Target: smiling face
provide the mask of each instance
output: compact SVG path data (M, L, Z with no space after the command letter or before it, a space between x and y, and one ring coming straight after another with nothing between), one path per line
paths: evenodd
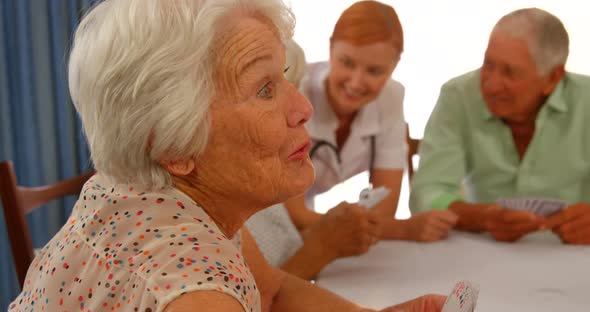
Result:
M391 43L386 41L361 45L354 45L345 41L337 40L332 43L330 53L330 72L327 81L328 97L333 109L338 116L352 115L363 106L376 98L380 93L386 83L389 79L399 60L400 54Z
M561 76L555 72L548 75L540 75L536 65L525 40L512 37L501 32L495 32L491 35L485 55L484 63L481 69L480 81L482 94L491 113L510 122L525 122L535 118L539 109L559 81Z
M211 106L211 132L206 150L197 160L196 174L203 183L212 185L220 195L238 199L246 205L269 206L304 192L314 181L313 166L309 158L310 139L304 125L312 115L312 107L307 101L285 78L285 49L277 34L271 26L255 18L237 16L231 25L226 25L217 45L219 53L215 78L217 95Z

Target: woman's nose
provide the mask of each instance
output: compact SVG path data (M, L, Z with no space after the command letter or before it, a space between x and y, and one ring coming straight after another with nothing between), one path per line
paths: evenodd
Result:
M357 70L352 71L350 75L349 86L351 88L355 91L362 89L365 80L364 75L361 70Z
M288 111L288 115L287 117L289 127L296 127L305 124L311 117L313 112L313 108L309 102L300 92L293 88L293 95L291 98L291 104Z

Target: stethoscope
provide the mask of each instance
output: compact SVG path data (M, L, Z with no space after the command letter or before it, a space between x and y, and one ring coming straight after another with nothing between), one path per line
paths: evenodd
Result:
M337 147L333 144L327 141L323 140L316 140L309 152L310 159L314 159L313 158L319 148L323 146L326 146L330 148L336 156L338 164L341 164L341 157ZM371 149L369 168L370 172L374 168L375 152L376 147L375 146L375 136L371 134L370 139L370 151Z

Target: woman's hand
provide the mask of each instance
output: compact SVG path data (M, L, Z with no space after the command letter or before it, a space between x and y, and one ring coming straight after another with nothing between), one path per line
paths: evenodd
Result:
M406 238L410 240L425 242L431 242L443 239L447 237L449 233L455 226L458 220L457 215L448 210L434 210L415 215L413 216L405 222Z
M429 294L430 295L425 295L404 303L381 310L380 312L440 312L446 300L446 296L441 295Z
M329 253L335 258L359 255L366 253L372 244L378 240L379 234L379 226L375 225L373 216L369 214L367 210L355 204L351 204L343 202L330 210L316 223L302 233L304 241L313 240L320 242L324 250Z

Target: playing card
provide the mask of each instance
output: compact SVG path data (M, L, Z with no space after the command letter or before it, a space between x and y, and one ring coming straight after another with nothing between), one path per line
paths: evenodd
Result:
M366 208L371 208L383 200L390 192L389 188L381 186L375 189L369 188L364 189L359 195L359 199L358 204Z
M529 200L529 205L528 205L533 213L537 214L537 213L539 206L540 200L535 198L533 198Z
M468 281L461 281L456 284L451 293L448 297L441 311L442 312L473 312L475 309L478 296L479 292L479 287L475 285Z
M568 206L568 203L562 200L541 198L525 197L518 197L516 198L502 198L497 200L496 203L502 207L517 210L529 211L541 216L549 216L556 213Z
M538 206L536 213L543 216L549 216L554 214L558 212L567 207L567 203L565 201L557 200L546 200L541 202Z

